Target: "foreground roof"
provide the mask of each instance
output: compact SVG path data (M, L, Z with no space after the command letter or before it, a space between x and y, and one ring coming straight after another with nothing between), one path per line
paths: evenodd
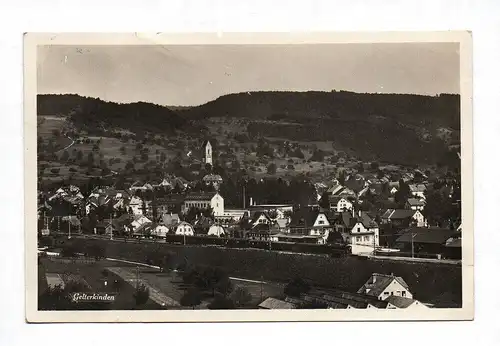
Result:
M357 293L360 293L368 295L378 297L386 289L388 285L392 283L394 279L406 289L409 290L409 286L402 277L391 275L386 274L374 273L367 281L358 291Z
M295 309L296 307L294 304L281 300L275 298L269 297L260 304L259 305L260 308L269 309Z
M417 302L416 300L405 297L392 295L387 298L384 300L391 304L399 308L406 308L413 304L413 303Z

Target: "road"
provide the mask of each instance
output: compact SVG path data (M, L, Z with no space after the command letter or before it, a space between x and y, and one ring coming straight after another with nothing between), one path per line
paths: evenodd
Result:
M150 285L150 283L137 277L133 270L134 269L115 267L109 267L108 270L121 277L125 281L129 283L134 286L139 283L144 285L149 291L149 298L159 305L164 306L180 306L179 302L166 295L156 288Z
M70 144L63 148L55 152L56 154L68 149L75 144L75 141L71 138L68 136L66 136L68 139L72 141Z

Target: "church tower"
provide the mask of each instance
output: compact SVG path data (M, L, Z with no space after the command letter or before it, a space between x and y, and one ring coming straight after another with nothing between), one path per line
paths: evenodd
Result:
M211 143L207 140L203 143L204 156L203 154L203 161L206 165L207 164L213 165L212 154L212 147Z

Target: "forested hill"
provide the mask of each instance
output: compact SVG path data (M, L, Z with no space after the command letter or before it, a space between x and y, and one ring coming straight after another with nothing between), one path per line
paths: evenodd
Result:
M37 100L37 115L56 115L67 116L77 128L88 130L91 133L103 127L130 129L132 132L149 131L153 132L172 133L175 131L188 131L193 130L193 124L173 111L165 107L149 103L142 102L125 104L104 101L97 98L85 97L73 94L67 94L63 95L38 95Z
M312 91L310 92L251 92L226 95L200 106L178 111L178 113L190 119L206 120L215 117L246 119L247 124L246 130L250 138L259 136L284 138L297 141L333 141L337 148L349 151L362 159L371 160L375 159L403 164L438 163L447 152L449 142L459 142L460 122L460 96L447 94L432 96L397 94L361 94L342 91L322 92Z
M249 92L225 95L200 106L183 109L179 109L179 113L185 115L196 118L217 117L223 116L275 120L307 120L319 118L351 120L358 119L362 120L377 116L399 121L409 125L434 126L449 127L459 131L460 99L459 95L443 94L436 96L413 95L407 94L365 94L342 91L322 92L318 91L298 92L265 91L261 92Z

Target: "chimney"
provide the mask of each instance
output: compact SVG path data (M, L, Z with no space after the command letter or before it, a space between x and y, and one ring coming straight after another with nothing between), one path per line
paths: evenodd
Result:
M361 217L361 210L358 211L358 216Z
M250 206L254 205L253 204L253 199L254 198L250 197Z
M355 212L353 207L352 209L352 216L354 219L355 216Z

